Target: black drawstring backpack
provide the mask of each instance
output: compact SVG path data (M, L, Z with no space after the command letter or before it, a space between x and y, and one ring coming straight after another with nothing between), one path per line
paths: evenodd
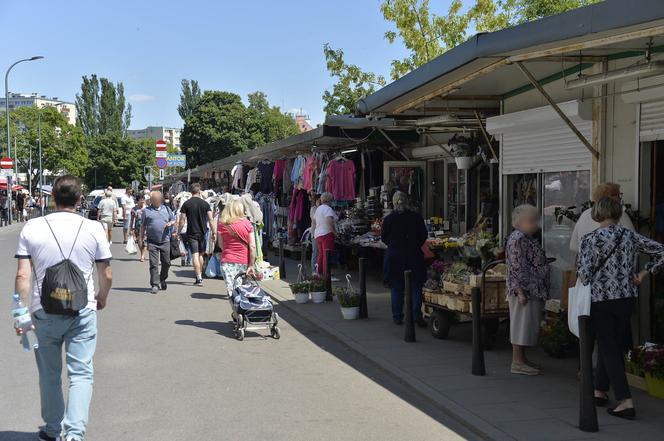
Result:
M48 221L44 218L57 244L63 259L61 262L47 268L43 279L40 292L41 304L46 313L60 315L77 316L82 309L86 308L88 301L88 281L85 280L83 273L79 267L70 260L71 255L74 249L84 221L81 222L69 254L66 258L61 247Z

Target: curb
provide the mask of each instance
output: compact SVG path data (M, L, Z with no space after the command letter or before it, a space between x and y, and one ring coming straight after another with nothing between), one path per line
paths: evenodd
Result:
M411 388L421 396L434 404L437 408L471 432L481 438L488 441L514 441L514 438L508 435L463 407L443 395L414 376L404 371L397 366L379 356L373 355L364 349L362 345L346 338L333 327L318 320L309 314L292 306L293 302L277 293L273 287L263 287L277 303L322 330L353 351L369 360L376 367L386 372Z

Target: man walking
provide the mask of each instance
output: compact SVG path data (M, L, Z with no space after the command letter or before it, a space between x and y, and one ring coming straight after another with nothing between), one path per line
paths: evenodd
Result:
M133 209L136 204L133 194L133 187L127 187L125 195L121 199L122 208L123 212L123 228L124 244L126 244L128 239L129 231L130 233L131 218L133 214Z
M106 189L104 197L99 203L97 207L97 220L101 221L107 235L107 239L110 245L112 242L112 233L113 227L117 219L117 205L113 198L112 192Z
M202 276L204 261L204 255L206 248L206 243L205 239L207 226L209 225L210 231L210 239L214 244L215 240L216 229L213 220L212 211L210 205L201 197L201 185L195 182L191 187L192 197L183 204L180 210L181 214L178 227L179 233L183 228L186 220L187 224L187 241L192 254L192 258L195 275L195 286L202 286L203 282Z
M155 294L160 290L166 290L167 286L166 282L171 262L170 253L170 241L172 233L172 228L175 224L173 212L167 207L163 205L163 194L159 191L153 191L150 198L151 202L151 206L145 208L143 214L143 221L141 227L141 236L146 237L149 257L150 278L151 292ZM161 262L161 269L159 272L159 266Z
M42 415L45 425L39 433L38 439L44 441L82 441L85 435L92 392L93 374L93 357L96 345L97 329L97 311L105 308L112 281L112 274L110 264L111 252L101 224L77 215L74 210L81 194L80 179L67 175L55 180L53 191L57 212L28 221L21 231L16 254L18 265L15 282L15 290L29 307L39 344L35 352L39 376ZM54 266L60 265L67 258L80 270L81 282L87 285L87 305L72 315L59 315L57 308L46 313L42 305L42 287L46 272L53 274ZM63 344L65 349L69 386L68 400L65 407L61 381ZM96 264L100 290L96 294L92 274ZM69 285L61 290L70 295ZM36 281L30 288L33 271Z

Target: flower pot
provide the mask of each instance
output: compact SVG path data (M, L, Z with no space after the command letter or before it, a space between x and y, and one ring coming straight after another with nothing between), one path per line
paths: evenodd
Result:
M309 300L309 293L294 293L295 302L300 304L307 303Z
M326 298L326 291L322 291L318 292L310 292L313 303L321 303L325 302Z
M647 372L645 375L645 379L647 386L648 393L652 396L659 398L664 399L664 379L656 378Z
M641 376L626 372L626 376L628 383L631 387L645 391L647 391L647 384L645 378Z
M359 306L357 307L340 307L342 314L343 318L347 320L349 320L358 319L360 310Z
M471 168L474 163L476 157L472 156L468 156L466 157L456 157L454 158L456 163L457 168L461 170L466 170Z

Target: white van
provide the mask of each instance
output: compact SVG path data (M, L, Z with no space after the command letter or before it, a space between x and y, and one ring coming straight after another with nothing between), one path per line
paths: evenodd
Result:
M88 203L89 211L89 217L96 219L96 212L98 204L104 196L105 192L105 189L100 189L91 191L86 198ZM122 199L127 192L123 189L113 189L113 197L117 204L116 217L117 220L116 224L122 225L123 221L124 221L123 212L121 204Z

